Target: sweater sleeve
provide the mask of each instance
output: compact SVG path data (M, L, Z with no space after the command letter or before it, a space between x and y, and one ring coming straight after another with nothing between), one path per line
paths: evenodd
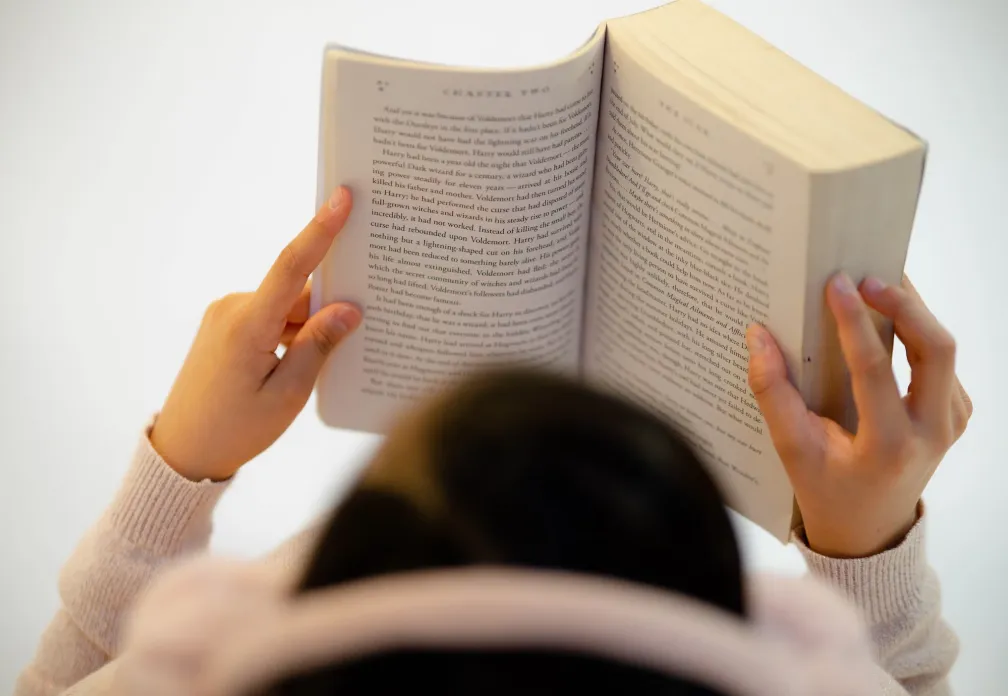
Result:
M59 589L62 605L43 634L32 661L21 673L15 687L15 696L55 696L101 668L119 652L121 621L137 596L162 567L181 556L206 549L210 535L212 511L229 483L191 482L178 474L154 451L145 432L137 448L131 466L111 505L82 539L59 574Z
M291 586L296 584L315 546L324 527L322 520L289 539L260 560L261 564L286 577ZM114 696L116 692L116 673L125 657L121 654L96 670L87 672L83 678L64 691L59 691L59 696ZM48 694L53 691L24 691L25 694L43 693ZM15 696L21 696L21 691Z
M856 605L869 627L877 661L886 674L880 679L883 693L908 693L914 696L948 696L951 692L947 677L959 652L958 639L941 616L940 588L937 576L926 560L924 529L924 506L921 502L917 522L900 544L894 548L871 557L855 559L837 559L821 555L808 548L803 527L796 529L792 539L803 555L812 574L839 591Z

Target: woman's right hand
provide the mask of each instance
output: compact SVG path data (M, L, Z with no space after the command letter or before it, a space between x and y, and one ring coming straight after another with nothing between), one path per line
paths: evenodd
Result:
M224 480L234 475L240 467L265 450L288 428L306 404L325 361L338 344L361 324L361 310L345 302L331 304L309 317L309 276L323 259L350 214L353 200L350 191L340 186L306 226L284 248L255 292L231 294L211 305L149 437L153 447L175 471L192 480ZM275 353L281 344L288 347L282 358Z
M888 286L875 279L866 279L858 290L846 274L838 274L829 284L826 300L836 320L841 347L850 372L859 425L856 436L838 425L809 411L795 387L789 382L782 353L766 329L758 325L750 327L746 337L750 352L749 381L776 448L794 488L810 549L831 557L868 557L899 544L917 520L919 498L946 452L963 433L972 412L972 403L955 375L955 345L951 336L937 321L906 278L900 287ZM891 359L871 319L869 307L894 321L896 334L905 345L912 374L908 394L901 399L891 365Z

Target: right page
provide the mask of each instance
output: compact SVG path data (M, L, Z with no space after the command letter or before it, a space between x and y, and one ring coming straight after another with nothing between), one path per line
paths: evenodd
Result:
M800 307L804 289L805 237L798 232L807 194L807 180L776 153L751 141L675 93L625 53L610 32L602 96L591 228L582 371L587 379L637 398L676 421L708 461L733 508L779 536L790 530L793 494L748 386L745 328L752 321L765 322L787 346L801 345Z
M765 324L778 339L794 381L811 407L853 427L849 389L830 318L824 310L823 293L827 277L841 268L860 278L868 272L896 283L904 262L923 162L922 143L722 15L694 0L680 0L655 10L608 24L592 206L582 368L585 378L644 402L678 423L710 465L732 507L783 540L796 520L793 493L747 382L746 326L755 321Z

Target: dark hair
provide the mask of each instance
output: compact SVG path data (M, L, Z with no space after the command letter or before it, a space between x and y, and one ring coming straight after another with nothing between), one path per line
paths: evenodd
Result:
M301 592L380 574L426 568L482 564L499 564L569 570L627 579L687 594L743 616L744 612L741 564L737 543L719 491L686 440L668 423L637 405L554 375L511 370L472 377L438 405L424 422L416 456L423 461L442 502L440 513L418 504L407 493L363 484L336 510L298 588ZM274 691L285 696L320 696L399 693L418 688L436 688L441 695L506 696L569 693L695 696L713 694L711 690L628 665L576 655L533 651L409 651L382 654L288 679Z

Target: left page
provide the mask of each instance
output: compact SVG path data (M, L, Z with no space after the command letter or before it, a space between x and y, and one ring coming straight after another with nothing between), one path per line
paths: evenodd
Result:
M485 364L522 363L575 373L579 362L582 302L604 32L601 27L585 45L561 62L537 68L508 71L471 71L397 61L338 49L327 50L323 63L318 204L340 183L352 188L355 206L348 223L312 279L312 309L337 300L356 302L363 310L364 323L329 360L316 387L321 420L332 426L381 433L401 410L432 389Z

